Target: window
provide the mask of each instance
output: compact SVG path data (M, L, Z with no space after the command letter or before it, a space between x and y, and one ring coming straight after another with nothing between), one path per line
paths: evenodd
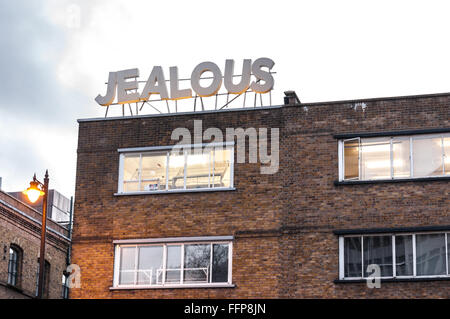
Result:
M344 175L346 180L359 179L360 173L359 174L360 166L359 162L360 156L360 138L345 140L344 143L344 160L345 158L344 165Z
M445 136L443 140L444 150L444 170L446 175L450 175L450 136L446 137Z
M449 241L450 237L448 233L418 233L414 234L390 234L368 235L352 235L340 237L340 279L361 279L369 277L372 274L367 272L367 267L372 264L377 264L380 268L382 278L448 277L450 277L449 269L450 257L450 248Z
M63 274L62 277L62 299L68 299L69 297L69 285L68 280L69 282L69 275Z
M11 245L9 251L8 274L8 284L14 286L20 286L20 277L22 265L22 251L19 247L15 245Z
M361 178L364 180L383 179L390 178L391 173L390 154L390 138L385 138L381 138L361 139L361 170L362 174Z
M423 235L416 235L416 251L417 275L420 276L445 275L447 274L446 267L447 267L446 248L446 234L425 234Z
M443 160L442 137L435 136L437 137L427 137L415 138L413 141L413 156L414 162L413 174L418 177L435 176L443 175Z
M182 243L141 244L137 245L116 245L116 255L114 287L132 287L150 287L203 286L231 285L231 242L187 242Z
M183 190L233 188L233 157L234 155L233 146L216 146L205 148L188 148L173 150L172 147L161 147L167 150L159 150L135 153L124 152L120 156L119 193L128 193Z
M425 135L382 137L358 138L343 140L339 141L340 153L340 180L378 180L431 177L450 176L450 134L437 134L433 135Z

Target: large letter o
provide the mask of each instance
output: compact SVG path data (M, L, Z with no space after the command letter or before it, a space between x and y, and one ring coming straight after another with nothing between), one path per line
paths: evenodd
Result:
M191 85L192 89L196 92L198 96L203 97L207 97L216 94L219 90L222 84L222 74L219 68L215 63L211 62L203 62L196 66L192 73L191 78ZM200 79L202 74L208 71L212 72L214 78L211 84L207 87L202 87L200 84Z

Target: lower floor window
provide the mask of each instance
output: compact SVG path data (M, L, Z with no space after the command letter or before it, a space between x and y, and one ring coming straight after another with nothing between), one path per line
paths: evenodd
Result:
M416 233L414 234L391 234L346 236L340 237L340 279L355 279L366 278L372 275L372 271L368 272L368 266L374 264L380 267L380 276L385 278L402 277L444 277L449 276L450 252L449 233Z
M64 299L68 299L69 297L69 275L63 274L62 277L62 298Z
M157 286L180 285L213 285L222 283L231 284L231 242L202 242L200 243L176 243L125 245L116 245L116 252L115 282L114 286L118 287L123 286Z

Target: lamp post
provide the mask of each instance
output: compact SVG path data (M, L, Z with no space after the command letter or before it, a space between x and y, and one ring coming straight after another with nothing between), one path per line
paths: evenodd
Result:
M48 169L46 171L44 179L44 183L42 183L36 179L36 174L34 174L33 179L30 183L30 187L22 193L28 196L29 200L33 203L37 201L40 196L43 196L42 221L41 236L40 248L39 263L39 268L38 291L37 298L40 299L42 298L44 279L45 257L45 250L46 230L47 208L48 192L49 182Z

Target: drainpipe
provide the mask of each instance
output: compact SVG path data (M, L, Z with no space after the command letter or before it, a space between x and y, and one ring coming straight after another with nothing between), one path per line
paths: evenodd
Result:
M70 203L69 219L68 230L68 237L71 241L72 237L72 228L73 210L73 196L71 196ZM66 260L68 266L71 262L71 242L70 242Z
M72 229L73 209L73 196L71 196L70 203L69 219L68 230L68 237L70 240L66 258L66 269L71 263L71 249L72 241L71 243L72 237ZM70 289L67 293L67 298L70 298L69 293L70 293ZM65 271L67 270L64 270L64 274L66 275L70 275Z

